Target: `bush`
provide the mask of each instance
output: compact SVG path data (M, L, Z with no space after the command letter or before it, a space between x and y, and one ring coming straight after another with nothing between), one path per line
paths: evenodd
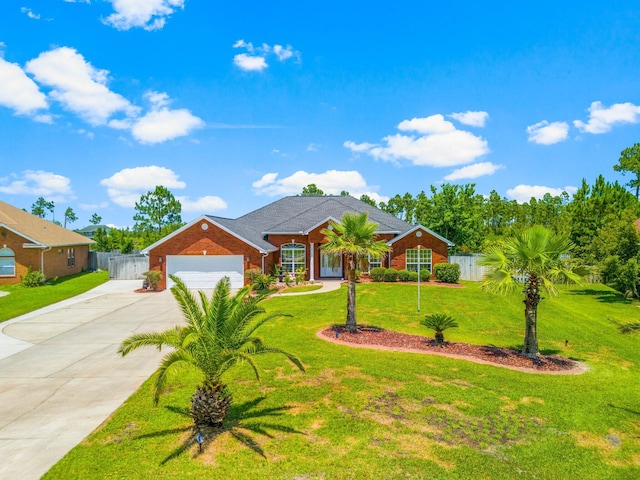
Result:
M255 276L252 285L253 290L259 293L268 292L275 283L275 278L270 275L258 274L260 275Z
M393 268L389 268L385 270L384 277L384 281L387 282L396 282L398 279L398 271Z
M410 271L409 274L409 280L407 281L413 282L417 282L418 280L418 272Z
M158 289L158 286L163 276L161 271L157 270L150 270L143 274L150 287L155 291Z
M427 282L430 280L431 276L431 271L427 269L422 269L420 272L420 280L426 282Z
M405 269L398 271L398 280L401 282L409 282L410 280L411 274L412 273Z
M434 269L434 273L438 281L446 283L457 283L460 277L460 268L459 264L453 263L444 263L435 265Z
M302 266L295 270L295 284L298 285L305 283L306 277L306 272L307 274L306 268Z
M245 272L245 279L247 283L252 284L253 284L255 277L262 274L261 270L258 268L250 268L252 269L247 269Z
M386 268L382 267L375 267L370 270L369 275L370 279L375 282L383 282L384 280L384 275L386 271Z
M23 278L21 275L21 286L28 288L37 287L45 284L46 278L44 274L39 270L33 270L29 266L27 272Z

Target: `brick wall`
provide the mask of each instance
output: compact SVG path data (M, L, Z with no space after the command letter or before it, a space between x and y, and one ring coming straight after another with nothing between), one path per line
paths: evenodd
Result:
M419 245L421 249L432 249L432 271L434 266L439 263L448 263L448 247L446 243L423 230L421 237L416 236L417 231L410 234L393 244L393 250L390 254L390 267L399 270L406 269L406 249L416 249Z

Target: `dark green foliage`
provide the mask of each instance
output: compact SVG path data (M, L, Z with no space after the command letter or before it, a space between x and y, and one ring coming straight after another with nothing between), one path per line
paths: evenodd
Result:
M136 213L133 218L135 222L134 231L147 234L153 242L177 229L182 226L181 211L181 204L165 186L156 186L154 190L148 192L140 197L139 202L136 202L135 207Z
M102 217L96 213L93 213L89 221L91 224L96 225L100 224L102 220Z
M304 187L303 187L302 191L301 196L323 196L324 192L319 188L318 188L316 184L310 184Z
M373 281L378 282L383 282L384 280L384 275L386 271L386 267L375 267L370 269L369 276Z
M150 287L155 291L158 289L158 286L163 276L162 272L158 270L150 270L143 274Z
M620 172L624 175L627 173L631 173L633 177L627 184L627 185L635 190L635 195L637 199L640 199L640 143L633 144L633 146L622 151L618 164L614 165L614 170Z
M459 264L453 263L443 263L434 265L434 273L437 280L441 282L448 283L458 283L460 276L460 268Z
M418 280L418 272L410 271L409 274L409 282L417 282Z
M269 292L275 283L275 278L270 275L259 274L254 277L252 284L252 289L258 293ZM289 278L288 276L285 278Z
M420 274L420 280L426 282L427 282L430 280L431 276L431 271L427 269L421 269Z
M638 298L640 289L640 265L637 258L632 258L626 261L622 261L618 256L610 256L602 264L600 273L602 282L610 286L630 298L633 297Z
M411 272L405 269L398 271L398 280L401 282L406 282L410 281L411 276Z
M434 314L428 315L421 321L421 325L434 330L436 343L438 345L444 345L444 337L443 332L451 328L457 328L459 325L453 317L449 315L441 313L436 313Z
M41 218L46 218L46 212L49 211L53 215L55 206L53 201L46 201L43 197L39 197L32 205L31 209L31 213Z
M247 269L245 272L245 279L249 284L253 284L255 278L259 275L261 275L261 270L258 268L250 268L252 269Z
M397 282L398 280L398 271L393 268L389 268L385 270L384 277L384 281L387 282Z
M39 270L33 270L29 266L27 272L23 278L21 275L21 284L23 287L30 288L41 286L45 284L46 278L44 274Z

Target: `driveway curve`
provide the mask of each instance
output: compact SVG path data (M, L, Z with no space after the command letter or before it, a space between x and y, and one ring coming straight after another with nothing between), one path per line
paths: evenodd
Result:
M139 294L133 292L141 283L137 281L110 281L84 294L0 324L0 459L0 478L37 479L96 428L134 392L156 369L162 354L152 349L140 349L123 358L117 354L117 347L123 339L135 332L162 330L181 321L181 314L170 292Z

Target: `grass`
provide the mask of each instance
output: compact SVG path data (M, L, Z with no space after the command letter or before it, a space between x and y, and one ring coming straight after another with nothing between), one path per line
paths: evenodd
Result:
M346 288L324 294L295 297L275 297L264 304L270 310L292 313L295 317L279 319L260 328L266 341L299 355L308 368L305 375L269 356L259 359L263 372L262 383L253 382L250 368L240 367L226 377L234 396L234 405L225 426L198 453L187 412L189 399L198 379L184 374L154 408L149 380L107 422L60 461L44 478L150 478L355 479L365 478L442 479L640 479L640 336L622 336L607 317L640 320L640 303L627 301L606 287L592 284L586 288L563 287L559 297L542 300L539 310L539 338L541 350L587 362L590 371L581 375L548 375L524 373L462 360L419 354L359 349L329 343L316 337L317 330L344 321L346 301ZM364 284L358 286L358 322L414 334L432 335L419 322L427 313L451 313L461 326L448 332L448 340L511 347L521 346L524 327L522 299L497 297L480 291L477 284L468 283L465 289L423 288L421 313L417 312L415 285Z
M322 285L299 285L301 286L289 287L285 289L280 292L281 294L296 293L308 292L320 289L322 288Z
M15 285L6 285L0 286L0 291L6 291L10 294L0 297L0 323L43 307L50 305L85 292L107 281L109 276L107 271L93 273L81 273L59 278L55 282L38 287L26 288L19 284Z

